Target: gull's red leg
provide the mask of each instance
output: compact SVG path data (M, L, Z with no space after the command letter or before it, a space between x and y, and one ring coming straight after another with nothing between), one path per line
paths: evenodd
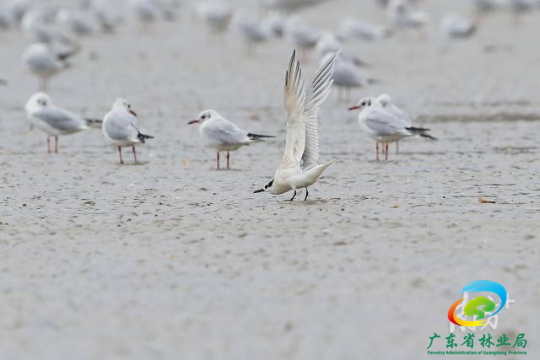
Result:
M385 145L385 161L389 160L388 159L389 145L387 142Z
M220 167L220 154L218 150L216 159L217 163L217 168L219 171Z
M120 160L120 164L124 164L122 156L122 151L120 146L118 146L119 156Z
M379 144L380 143L376 142L376 161L379 161Z

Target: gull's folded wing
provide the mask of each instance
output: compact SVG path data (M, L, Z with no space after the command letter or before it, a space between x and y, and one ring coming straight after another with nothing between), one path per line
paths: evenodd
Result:
M334 71L336 60L338 53L332 59L318 69L312 82L309 91L308 98L306 102L305 109L301 117L305 126L305 147L302 158L302 169L308 169L318 164L319 160L319 144L318 121L318 115L321 104L326 100L330 93L333 82L332 77Z
M46 123L53 128L63 131L70 132L79 130L85 127L84 121L80 118L64 109L55 107L44 107L34 113L34 116L39 119Z
M303 116L306 99L306 93L305 84L302 75L300 64L296 59L296 51L294 51L289 64L286 74L284 96L284 104L287 117L287 135L285 151L281 166L281 168L289 168L300 167L301 163L301 159L304 152L305 144L305 126L302 115Z
M402 120L398 118L391 112L383 108L371 107L368 113L366 113L364 121L367 127L368 127L380 136L390 136L398 134L411 134L406 128L410 126L407 122Z

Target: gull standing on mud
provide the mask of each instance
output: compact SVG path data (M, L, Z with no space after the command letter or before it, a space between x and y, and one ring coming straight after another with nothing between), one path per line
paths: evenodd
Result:
M36 93L27 102L25 107L28 119L31 124L47 134L47 144L48 152L51 153L50 139L52 135L55 139L55 145L54 152L58 154L58 136L73 134L87 129L94 124L99 124L102 122L98 120L85 119L62 108L53 105L50 97L43 93Z
M475 34L477 28L476 24L468 19L462 15L455 13L450 13L445 15L441 21L441 27L446 34L450 38L456 38L458 39L467 38Z
M360 110L358 117L359 124L366 134L375 141L376 149L376 161L379 161L379 143L382 143L383 151L385 155L385 160L388 160L388 144L399 141L404 138L415 136L421 136L434 140L437 139L427 133L429 129L414 127L411 124L410 118L400 109L395 106L390 102L383 106L378 98L368 97L360 100L356 105L349 108L350 111L356 110ZM387 94L382 97L383 101L392 101Z
M274 138L272 136L249 133L223 117L217 111L209 109L202 112L198 115L197 119L190 121L187 125L196 124L200 124L199 131L205 141L207 146L213 148L217 151L216 159L217 169L220 169L220 152L227 152L226 158L227 160L227 171L230 167L230 151L235 151L241 147L249 145L255 142L261 141L265 138Z
M39 78L40 82L40 90L44 92L47 90L48 80L55 75L69 67L67 59L76 53L77 50L66 52L62 54L55 54L50 47L41 43L35 43L27 47L22 57L29 70Z
M120 164L124 164L121 147L131 147L133 154L135 163L137 163L137 159L135 145L140 143L144 144L147 139L153 139L153 137L142 133L139 129L137 118L137 114L132 110L131 105L127 100L121 99L117 99L112 108L104 117L102 130L105 137L110 143L118 148L120 160Z
M297 193L297 189L305 188L307 192L303 201L307 200L309 194L308 187L316 183L323 173L335 160L319 166L319 147L318 114L321 105L330 94L333 81L332 77L336 60L336 56L318 69L308 89L303 78L300 63L296 59L296 50L292 55L286 75L285 86L285 99L284 103L287 116L287 137L284 156L281 164L277 170L273 179L262 189L255 191L255 193L266 192L277 195L293 190L294 194L290 201L293 201Z
M255 16L253 15L240 12L237 12L234 17L234 22L240 34L244 40L246 47L246 51L248 55L253 55L254 51L254 47L259 44L263 43L270 39L271 35L270 29L266 27L266 24Z
M425 12L417 10L416 8L412 6L408 0L390 0L388 7L388 15L394 28L401 28L405 29L408 28L417 29L422 37L426 35L423 32L423 28L429 21L429 14Z
M351 93L352 89L364 87L378 82L379 81L361 74L357 66L346 58L342 58L341 53L328 53L323 58L320 65L327 64L332 58L336 57L336 62L333 77L334 84L338 90L338 100L343 100L350 101Z

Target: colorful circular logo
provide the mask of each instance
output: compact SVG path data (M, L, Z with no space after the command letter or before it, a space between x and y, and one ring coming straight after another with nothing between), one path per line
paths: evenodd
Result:
M499 309L485 318L485 312L492 312L495 308L495 303L491 300L485 297L481 296L471 300L465 305L464 312L466 316L476 316L476 320L472 321L462 320L458 318L455 312L457 307L464 299L461 299L454 303L450 308L448 312L448 320L457 325L471 327L482 326L487 324L487 319L493 316L502 310L507 300L507 293L504 287L498 283L492 281L482 280L478 280L470 283L464 286L460 293L471 293L483 291L497 294L501 301Z

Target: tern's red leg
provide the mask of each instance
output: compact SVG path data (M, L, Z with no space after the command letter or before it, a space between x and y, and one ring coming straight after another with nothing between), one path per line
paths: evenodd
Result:
M137 162L137 157L135 147L136 146L132 146L132 148L134 159L135 165Z
M229 170L230 159L230 155L228 150L227 152L227 170Z
M48 153L51 153L50 142L50 137L48 134L47 139L47 145Z
M220 167L220 154L218 150L216 158L217 164L217 168L219 171Z
M376 142L376 161L379 161L379 144L380 143Z
M55 136L55 153L58 153L58 136Z
M118 147L120 162L120 164L124 164L122 156L122 151L120 146Z

